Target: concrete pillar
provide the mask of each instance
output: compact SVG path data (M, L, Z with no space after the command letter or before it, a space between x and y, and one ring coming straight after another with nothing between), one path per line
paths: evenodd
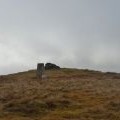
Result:
M37 77L42 80L42 77L45 70L44 65L44 63L38 63L37 66Z

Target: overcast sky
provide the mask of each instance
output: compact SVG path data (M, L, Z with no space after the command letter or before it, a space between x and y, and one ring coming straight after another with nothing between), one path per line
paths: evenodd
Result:
M120 0L0 0L0 74L7 74L36 68L36 64L39 62L52 62L57 64L62 67L79 68L84 68L106 71L111 71L120 72Z

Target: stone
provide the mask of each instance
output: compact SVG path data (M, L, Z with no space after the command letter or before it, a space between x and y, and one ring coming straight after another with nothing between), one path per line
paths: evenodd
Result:
M44 63L38 63L37 66L37 77L40 79L42 79L43 74L45 70L44 65Z
M52 63L46 63L45 66L45 70L56 69L60 69L60 67Z

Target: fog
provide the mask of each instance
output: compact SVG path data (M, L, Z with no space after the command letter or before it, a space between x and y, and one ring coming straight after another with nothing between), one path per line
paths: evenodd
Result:
M96 70L105 71L120 72L120 53L119 55L120 47L120 13L119 15L120 7L120 0L0 0L0 74L8 74L12 73L31 69L35 69L38 62L51 62L61 66L61 67L65 67L85 69L92 69Z

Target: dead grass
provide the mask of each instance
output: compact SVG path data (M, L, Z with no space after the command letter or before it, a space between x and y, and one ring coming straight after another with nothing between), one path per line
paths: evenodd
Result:
M36 77L36 72L33 70L27 72L23 72L0 77L0 120L120 120L120 74L112 73L104 73L97 71L84 70L72 69L63 69L57 70L46 71L45 75L46 77L40 82Z

